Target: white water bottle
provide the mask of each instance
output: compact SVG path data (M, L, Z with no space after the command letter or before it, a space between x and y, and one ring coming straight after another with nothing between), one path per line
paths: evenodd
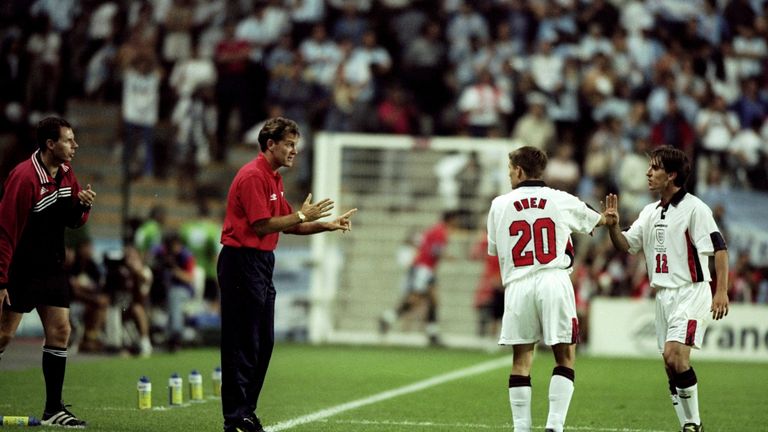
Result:
M152 387L149 377L143 376L139 380L137 385L138 397L138 409L143 410L152 408L152 399L151 395Z
M203 400L203 379L201 374L196 370L192 370L188 377L189 381L189 394L190 400L195 401L199 401Z
M174 406L180 406L183 402L183 380L177 373L173 373L169 379L169 405Z

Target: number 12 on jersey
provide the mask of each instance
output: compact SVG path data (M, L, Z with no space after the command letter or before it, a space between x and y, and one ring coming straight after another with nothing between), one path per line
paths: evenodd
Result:
M655 256L656 265L655 269L655 273L668 273L669 271L668 267L667 254L665 253L657 253Z

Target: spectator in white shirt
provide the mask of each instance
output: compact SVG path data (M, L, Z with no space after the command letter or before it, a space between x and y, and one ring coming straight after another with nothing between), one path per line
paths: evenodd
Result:
M702 148L707 155L711 155L713 159L711 162L718 165L726 163L725 157L732 139L734 135L738 132L740 127L738 118L735 113L727 110L727 104L723 97L719 95L714 95L708 105L698 113L696 120L695 126L697 134L701 137Z
M155 129L158 122L160 87L162 76L161 70L152 57L146 54L140 54L133 58L129 66L123 73L122 116L124 133L123 152L123 161L125 173L135 177L154 175ZM143 147L144 165L139 171L132 166L138 158L134 156Z
M317 24L312 28L311 37L303 40L299 46L299 52L302 58L306 63L306 73L310 80L318 85L329 93L333 85L338 65L342 58L342 52L337 43L327 37L327 32L324 24Z
M751 127L743 129L734 137L729 147L729 151L731 158L731 172L735 175L737 183L744 187L751 188L761 188L765 186L766 178L766 171L762 162L766 153L768 148L759 133L761 127L763 122L758 119L754 119Z
M537 51L531 56L530 65L530 71L537 86L542 90L548 93L554 92L562 83L562 74L564 59L553 52L553 41L546 40L539 43Z
M768 47L764 38L757 34L753 27L742 26L737 29L737 35L732 41L733 55L738 61L738 78L746 78L763 74L763 68L762 64L768 56Z
M503 120L504 116L512 112L512 102L508 92L504 91L496 86L492 76L488 70L479 71L477 82L463 90L459 98L458 107L465 119L470 136L481 137L497 136L504 131L505 127Z
M290 30L290 23L287 12L283 8L256 2L253 6L251 13L237 24L235 33L238 39L245 40L251 43L252 49L250 57L251 62L258 63L262 61L264 50L277 42L281 36Z

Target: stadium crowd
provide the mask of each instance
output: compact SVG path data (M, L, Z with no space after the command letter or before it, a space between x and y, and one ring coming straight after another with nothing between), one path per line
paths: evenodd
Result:
M3 156L3 168L27 153L31 126L46 113L66 114L67 101L78 98L122 105L123 160L135 180L162 171L157 155L170 155L176 167L194 173L210 162L226 162L231 144L252 140L250 131L268 116L284 115L300 123L308 146L300 157L311 157L311 132L319 130L510 138L546 150L551 156L548 183L577 194L598 208L606 192L618 192L628 221L650 200L645 177L647 149L666 143L684 150L695 163L689 189L713 198L712 205L727 238L727 214L715 199L733 189L768 191L768 1L756 0L235 0L7 0L0 7L0 132L10 145ZM574 277L582 310L592 295L649 296L643 261L614 253L602 232L582 249ZM733 250L731 301L768 303L768 269L752 266L747 252ZM147 335L141 296L149 291L135 289L136 298L122 300L133 313L141 338ZM97 296L87 301L98 306L85 321L103 324L105 299ZM140 286L148 259L121 270L134 275ZM300 180L308 187L311 163L301 162ZM89 273L79 248L72 264ZM157 138L168 124L173 132L170 141ZM191 198L197 186L192 182L182 183Z

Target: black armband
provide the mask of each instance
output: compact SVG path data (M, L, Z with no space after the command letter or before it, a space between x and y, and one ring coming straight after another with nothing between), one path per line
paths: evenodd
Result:
M727 250L726 242L725 241L720 232L714 232L710 234L711 241L713 245L715 253L716 252L722 250Z

